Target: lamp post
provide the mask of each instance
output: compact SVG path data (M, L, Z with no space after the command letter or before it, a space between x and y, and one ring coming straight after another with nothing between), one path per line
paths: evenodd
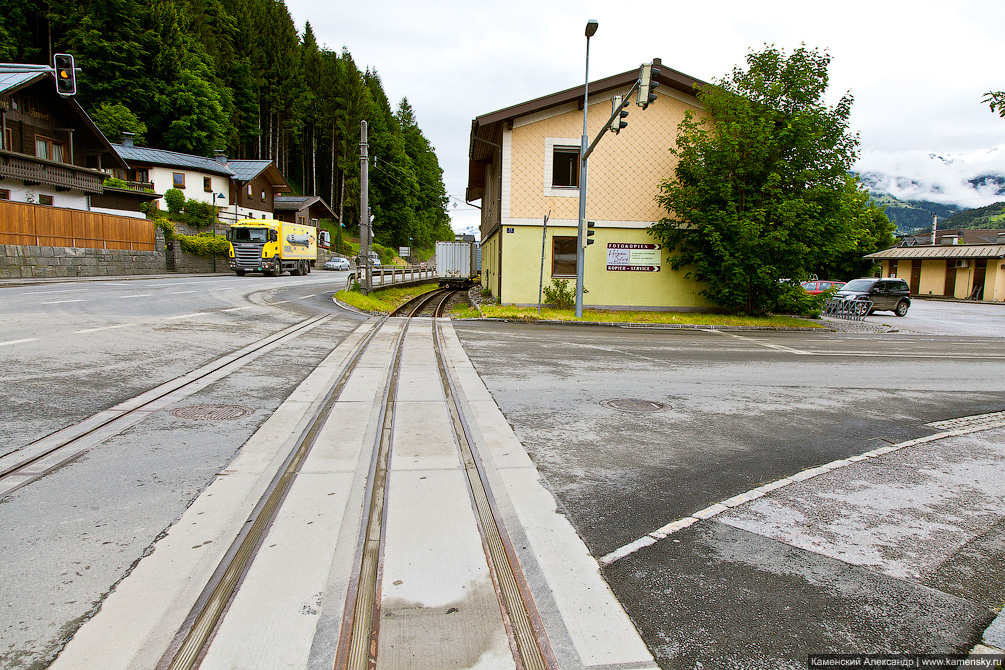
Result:
M583 312L583 293L585 250L584 243L584 223L586 218L587 170L588 160L587 151L588 147L587 124L588 101L589 63L589 45L590 39L597 31L598 23L594 18L587 22L585 30L586 42L586 48L583 117L583 131L581 144L579 186L579 213L576 258L576 303L575 310L576 318L582 318Z
M212 229L214 241L213 264L213 272L216 273L216 259L215 244L216 232L217 216L218 212L216 211L215 202L216 198L224 199L226 198L225 194L221 193L216 193L214 199L214 214L212 224Z

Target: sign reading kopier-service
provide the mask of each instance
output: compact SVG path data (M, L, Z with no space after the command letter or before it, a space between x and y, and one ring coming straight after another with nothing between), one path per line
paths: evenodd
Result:
M659 244L607 243L607 271L626 271L659 272L661 265L661 248Z

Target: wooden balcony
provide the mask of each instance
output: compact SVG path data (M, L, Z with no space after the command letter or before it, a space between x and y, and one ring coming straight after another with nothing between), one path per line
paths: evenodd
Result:
M86 193L97 194L103 191L102 185L106 176L103 172L70 164L52 161L0 149L0 177L22 180L27 184L44 184L61 189L82 191Z

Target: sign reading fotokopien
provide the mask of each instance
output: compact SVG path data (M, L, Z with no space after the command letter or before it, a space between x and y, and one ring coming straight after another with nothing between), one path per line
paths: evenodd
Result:
M608 243L607 248L607 271L626 271L659 272L661 265L661 246L656 244Z

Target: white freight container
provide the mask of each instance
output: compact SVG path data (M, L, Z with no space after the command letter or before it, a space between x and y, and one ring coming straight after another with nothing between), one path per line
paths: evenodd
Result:
M436 246L436 275L441 285L453 284L458 285L468 284L477 273L475 245L470 242L437 241Z

